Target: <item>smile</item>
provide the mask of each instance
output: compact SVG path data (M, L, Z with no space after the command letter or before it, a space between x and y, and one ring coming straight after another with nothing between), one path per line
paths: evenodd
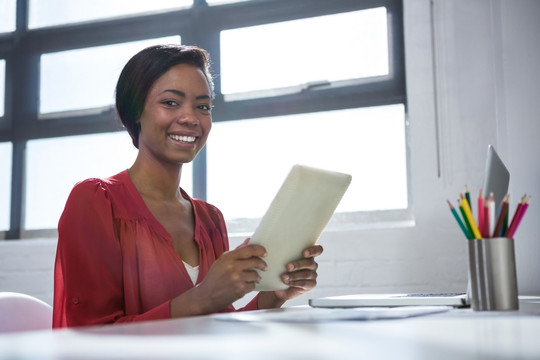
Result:
M190 136L182 136L171 134L170 133L169 137L174 140L187 143L192 143L195 141L196 137Z

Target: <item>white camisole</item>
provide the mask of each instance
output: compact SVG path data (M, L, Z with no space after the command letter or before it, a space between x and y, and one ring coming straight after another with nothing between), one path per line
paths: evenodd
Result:
M198 265L194 267L183 261L184 265L193 284L196 284L199 272L199 267Z

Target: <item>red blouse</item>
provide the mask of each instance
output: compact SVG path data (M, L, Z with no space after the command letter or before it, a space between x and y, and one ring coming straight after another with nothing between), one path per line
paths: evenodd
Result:
M181 259L173 247L171 236L150 212L131 180L127 170L107 179L90 179L80 182L73 188L59 222L58 231L59 235L54 274L54 293L53 328L61 327L152 320L170 318L170 300L194 286ZM229 248L227 232L223 216L217 208L203 201L191 198L182 190L182 195L191 201L195 222L194 238L199 248L199 272L197 284L205 277L213 262ZM257 308L257 296L248 305L240 310L252 310ZM230 305L222 311L235 311L234 307Z

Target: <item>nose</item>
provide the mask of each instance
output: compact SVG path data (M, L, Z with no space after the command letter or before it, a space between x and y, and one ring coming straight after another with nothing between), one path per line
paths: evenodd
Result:
M179 124L190 127L199 125L199 121L194 110L190 107L183 107L180 112L177 121Z

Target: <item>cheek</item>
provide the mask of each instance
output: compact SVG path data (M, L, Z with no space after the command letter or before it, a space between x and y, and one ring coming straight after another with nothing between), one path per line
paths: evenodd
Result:
M213 118L209 117L208 118L200 120L200 123L203 128L205 135L208 136L208 135L211 131L213 123L212 124L212 119Z
M145 108L139 120L141 125L141 131L155 131L158 129L168 125L169 122L165 112L164 114L161 109L147 109Z

